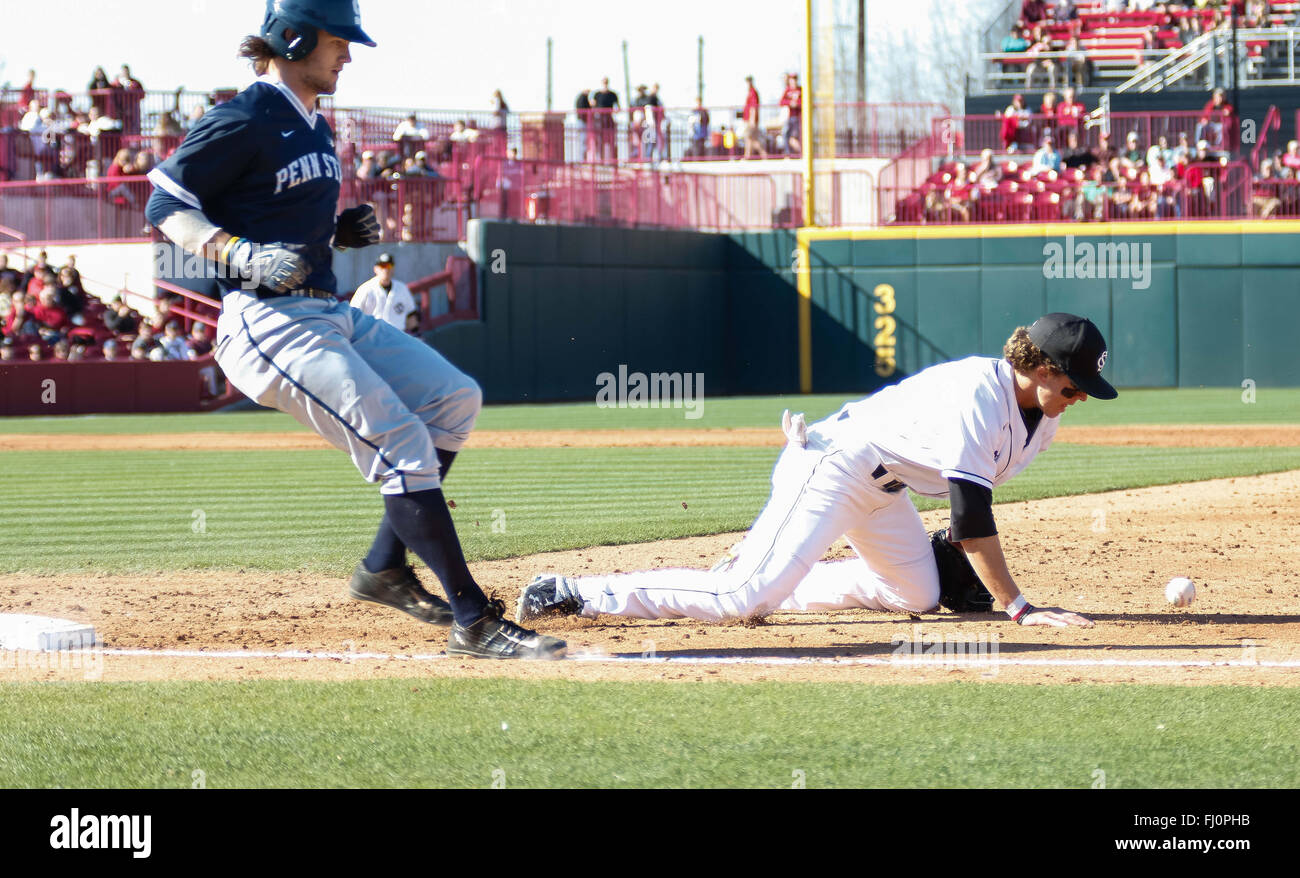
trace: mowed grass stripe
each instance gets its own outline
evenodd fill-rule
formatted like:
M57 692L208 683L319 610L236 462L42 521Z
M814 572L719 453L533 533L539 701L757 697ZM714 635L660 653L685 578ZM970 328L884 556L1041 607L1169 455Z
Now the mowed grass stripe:
M194 770L205 772L207 787L489 787L496 781L508 787L790 787L799 779L808 787L1093 787L1101 770L1108 788L1173 787L1295 787L1300 781L1300 748L1293 731L1300 723L1300 690L1289 688L1071 685L1035 687L982 683L882 686L847 683L590 683L496 679L350 681L346 682L0 684L0 787L189 787ZM1015 759L989 746L989 741L1015 741Z
M494 405L485 407L476 425L477 430L685 430L777 426L783 408L806 413L809 424L836 411L843 403L866 394L845 394L705 398L700 419L686 419L684 409L601 409L592 401L538 405ZM1239 387L1193 388L1122 389L1118 399L1110 401L1091 400L1072 407L1062 421L1068 425L1180 424L1300 424L1300 388L1257 387L1252 394ZM103 435L205 432L307 432L305 428L283 413L265 410L198 414L147 415L105 415L74 417L0 417L0 433L74 434Z
M4 458L15 473L41 473L40 479L13 479L0 510L0 571L53 572L81 570L119 572L199 568L305 569L336 574L348 572L366 550L383 509L376 486L365 484L342 453L324 450L285 452L85 452L70 459L58 452L7 452ZM459 458L446 490L467 556L475 560L520 556L536 552L744 530L765 504L778 448L695 447L687 448L539 449L482 449ZM995 502L1008 502L1300 468L1300 449L1091 447L1058 445L1039 457L1027 471L995 491ZM921 509L945 506L943 501L917 498Z

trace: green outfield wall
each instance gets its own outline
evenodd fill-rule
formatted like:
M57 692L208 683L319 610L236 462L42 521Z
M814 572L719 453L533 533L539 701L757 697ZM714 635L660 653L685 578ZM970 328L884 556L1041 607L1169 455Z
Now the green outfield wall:
M996 355L1011 329L1051 310L1084 313L1101 327L1111 346L1106 372L1117 386L1238 386L1248 378L1260 386L1300 386L1300 356L1295 343L1300 289L1300 222L1082 224L777 231L723 235L679 231L617 230L484 222L476 224L469 247L479 267L481 320L446 326L430 336L431 343L480 381L490 402L594 398L601 372L702 373L708 395L807 392L865 393L938 361L975 353Z

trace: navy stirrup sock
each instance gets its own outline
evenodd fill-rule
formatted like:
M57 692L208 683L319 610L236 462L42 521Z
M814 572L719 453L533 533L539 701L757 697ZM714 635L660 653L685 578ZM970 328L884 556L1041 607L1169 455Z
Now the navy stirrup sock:
M406 564L406 546L398 536L392 527L389 515L386 511L368 554L363 562L365 569L373 573L400 567ZM436 452L440 465L441 477L444 481L458 452L438 448Z
M487 607L488 601L469 571L441 488L398 495L384 495L386 521L399 539L427 564L442 584L457 623L464 626L476 621Z

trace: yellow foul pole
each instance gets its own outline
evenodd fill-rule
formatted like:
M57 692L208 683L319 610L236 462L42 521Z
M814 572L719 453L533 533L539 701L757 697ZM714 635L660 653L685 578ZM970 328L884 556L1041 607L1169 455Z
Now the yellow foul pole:
M812 140L813 128L812 93L813 71L813 0L805 0L805 56L801 108L801 144L805 161L804 178L804 200L803 223L806 228L815 225L814 153ZM806 236L797 234L798 253L796 285L798 293L798 331L800 392L806 394L812 393L811 310L810 248Z

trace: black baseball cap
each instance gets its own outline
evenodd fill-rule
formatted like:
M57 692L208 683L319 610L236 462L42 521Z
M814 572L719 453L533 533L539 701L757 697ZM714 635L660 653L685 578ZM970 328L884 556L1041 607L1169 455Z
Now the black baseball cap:
M1106 343L1099 329L1087 318L1063 312L1055 312L1041 317L1028 330L1029 338L1045 355L1049 361L1068 376L1076 386L1092 397L1104 400L1114 399L1119 395L1114 387L1100 375L1108 355Z
M391 254L387 252L383 252L378 255L374 265L386 265L390 266L394 264L394 260Z

